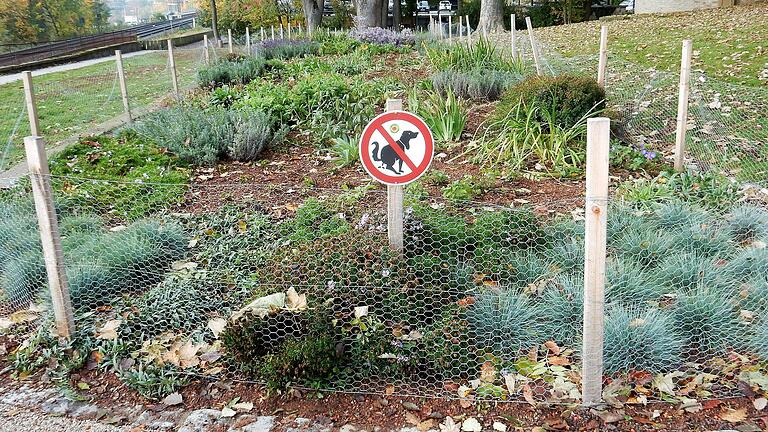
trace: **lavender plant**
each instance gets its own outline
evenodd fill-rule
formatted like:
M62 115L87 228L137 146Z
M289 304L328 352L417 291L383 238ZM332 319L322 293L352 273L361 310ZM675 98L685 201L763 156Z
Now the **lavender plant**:
M413 46L415 42L415 38L413 32L408 29L398 32L378 27L370 27L366 28L356 27L349 32L349 38L365 43L380 45L392 45L397 47L408 46Z

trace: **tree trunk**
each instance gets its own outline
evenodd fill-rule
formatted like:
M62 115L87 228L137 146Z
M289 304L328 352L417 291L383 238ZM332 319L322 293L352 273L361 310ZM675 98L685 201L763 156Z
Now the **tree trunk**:
M303 0L302 2L305 19L308 32L313 33L319 28L323 15L323 0Z
M356 26L363 28L375 27L380 26L381 20L381 4L382 0L357 0L355 3L357 10L357 19Z
M379 26L379 27L384 28L388 27L387 26L388 20L388 0L380 0L381 10L381 20Z
M401 21L401 0L393 0L393 29L396 31L400 31Z
M503 30L504 26L503 8L502 0L481 0L480 16L477 30L482 34L484 32L489 33Z
M210 0L211 6L211 14L212 22L211 22L213 34L214 39L216 42L217 47L221 48L222 46L218 31L218 16L216 4L216 0Z

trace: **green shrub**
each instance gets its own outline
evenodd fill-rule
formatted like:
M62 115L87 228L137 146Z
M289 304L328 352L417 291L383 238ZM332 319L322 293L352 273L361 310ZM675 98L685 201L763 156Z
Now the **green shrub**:
M512 72L504 72L492 70L477 70L466 72L451 70L445 70L433 75L432 82L434 90L442 96L447 98L448 94L453 94L460 98L482 101L491 101L498 100L506 89L510 86L520 81L522 77L516 73Z
M235 128L227 111L221 108L211 108L205 111L193 106L182 106L161 110L151 114L136 123L135 128L138 134L171 151L184 161L198 165L212 165L225 155L227 147L233 140Z
M467 174L461 180L456 180L441 189L443 197L449 200L456 201L469 201L484 193L487 190L493 186L494 180L486 176L479 177Z
M274 40L266 40L256 46L257 54L267 60L276 59L286 60L296 57L303 57L317 54L319 50L319 45L311 41L292 39L276 39Z
M416 247L418 252L429 252L434 250L450 256L455 256L466 252L471 240L468 224L464 218L450 214L442 209L435 209L423 204L416 204L411 207L411 212L406 214L406 218L404 222L404 244L408 247Z
M743 330L740 325L737 312L731 295L726 290L701 285L695 289L679 295L676 303L672 312L676 330L685 339L688 350L695 359L701 359L700 355L725 353L727 349L735 347L737 343L741 343L740 336Z
M249 57L244 57L224 58L209 66L201 68L198 72L198 84L202 87L211 86L213 87L228 84L246 84L260 76L263 72L265 68L264 58L247 56Z
M498 247L507 247L514 246L520 248L526 248L540 246L547 243L548 237L540 222L530 209L504 209L495 211L482 211L471 226L471 233L475 240L476 244Z
M603 359L605 371L610 374L635 370L653 373L669 372L682 364L681 354L684 346L684 341L679 334L674 321L668 313L655 309L639 309L614 306L609 308L605 321L605 351Z
M252 377L264 380L269 389L282 389L291 385L310 385L319 384L327 380L336 368L343 366L343 359L338 356L337 345L342 340L338 330L332 321L332 313L326 305L318 305L306 311L301 312L285 310L276 311L263 318L249 312L235 321L230 320L221 336L227 355L237 368Z
M577 348L581 339L583 331L583 301L584 283L582 275L566 276L562 275L557 277L548 283L538 303L541 315L544 319L545 325L545 338L552 339L561 346Z
M527 251L519 250L515 247L507 248L491 247L479 247L475 252L475 268L476 272L483 275L488 279L496 282L505 287L525 288L542 281L553 274L554 266L547 260Z
M727 224L728 232L733 239L737 242L746 242L758 239L768 240L765 236L768 236L768 213L763 208L752 205L742 205L731 211L727 218Z
M737 202L741 195L738 185L727 178L712 171L700 173L665 171L655 178L650 180L643 179L622 183L617 190L617 196L635 207L643 209L653 209L662 203L678 201L697 205L705 209L711 209L720 210L729 209Z
M540 318L540 313L536 305L529 297L515 289L503 289L499 291L486 290L477 294L475 303L467 309L467 320L471 334L475 337L475 343L478 348L509 361L516 359L522 352L526 352L537 344L542 342L541 330L535 324Z
M552 249L552 259L555 266L561 271L565 273L579 273L584 271L584 244L583 239L571 239L564 236L562 240L555 243Z
M292 242L309 242L320 238L336 236L348 231L350 227L346 220L334 212L332 207L328 204L320 201L314 198L309 198L297 209L295 217L281 224L279 229L282 235L288 240Z
M239 161L252 161L257 159L264 149L280 141L283 137L286 131L280 131L276 133L273 130L273 120L269 115L263 112L249 109L245 109L232 113L232 120L235 129L233 138L227 149L228 156L233 159Z
M582 76L566 75L559 75L554 77L544 76L538 76L526 79L508 91L503 98L497 110L503 116L514 109L520 102L527 107L536 107L542 110L534 113L534 121L540 123L553 123L562 129L569 129L582 122L583 118L597 115L605 109L605 92L594 79Z

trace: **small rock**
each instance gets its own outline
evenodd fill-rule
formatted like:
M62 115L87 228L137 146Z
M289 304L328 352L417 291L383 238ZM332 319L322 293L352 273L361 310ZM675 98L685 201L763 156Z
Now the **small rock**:
M77 419L86 420L90 420L94 419L98 416L99 412L99 408L97 406L88 404L80 404L73 409L71 416Z
M438 420L443 420L441 419L445 418L445 415L439 412L433 412L428 415L429 419L430 418Z
M167 396L162 400L162 404L166 405L167 406L172 406L181 404L183 402L183 398L182 395L177 392L173 393L172 393Z
M493 424L493 428L495 431L502 432L506 432L507 430L507 426L504 424L500 422L494 422Z
M402 402L402 406L406 409L412 411L420 411L420 410L419 406L412 402L409 402L405 401L407 402Z
M295 424L299 426L303 426L308 425L311 421L310 419L301 417L297 417L294 421Z
M71 402L65 399L61 398L52 398L47 401L40 406L41 410L46 413L54 415L66 415L71 409Z
M211 427L220 417L221 412L219 410L209 409L199 409L191 412L186 418L178 431L179 432L205 432L211 429Z
M340 432L356 432L357 430L358 429L354 426L350 424L348 424L343 426L342 426L339 431Z
M270 432L274 425L275 416L259 416L256 422L247 425L242 428L242 432Z

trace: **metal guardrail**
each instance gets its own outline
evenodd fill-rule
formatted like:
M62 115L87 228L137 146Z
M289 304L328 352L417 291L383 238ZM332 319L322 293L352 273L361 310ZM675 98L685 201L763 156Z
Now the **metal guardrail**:
M79 53L92 49L133 42L173 30L190 27L196 14L184 14L181 19L141 25L127 29L95 35L85 36L49 43L7 53L0 54L0 67L18 65Z

